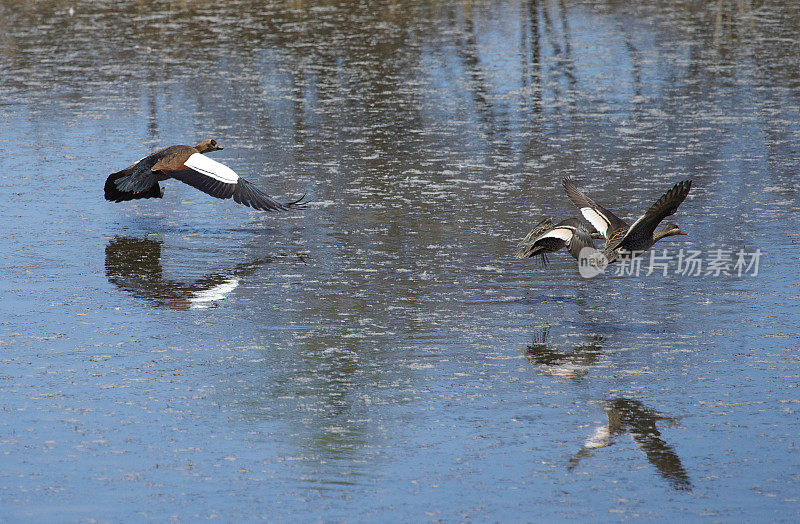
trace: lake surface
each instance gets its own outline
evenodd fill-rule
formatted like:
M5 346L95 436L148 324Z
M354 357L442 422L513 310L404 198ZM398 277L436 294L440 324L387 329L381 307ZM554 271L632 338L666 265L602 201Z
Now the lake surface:
M249 519L317 521L449 521L624 520L797 521L800 517L800 317L798 193L800 150L800 12L793 2L440 1L322 2L1 2L0 7L0 413L0 520L77 521ZM545 215L557 220L578 214L559 185L569 175L592 197L631 221L678 181L691 179L694 187L673 219L689 236L664 239L653 250L670 262L650 273L645 255L639 274L582 278L567 252L552 254L548 265L512 258L517 242ZM283 201L307 193L308 209L284 214L261 213L168 180L163 199L113 204L102 199L105 177L162 146L214 138L226 148L212 156ZM699 251L700 274L677 267L678 256Z

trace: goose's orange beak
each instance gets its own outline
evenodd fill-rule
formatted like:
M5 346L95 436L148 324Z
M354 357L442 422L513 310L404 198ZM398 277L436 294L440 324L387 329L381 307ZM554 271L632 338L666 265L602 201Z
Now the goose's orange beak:
M687 235L688 237L688 233L686 233L682 231L678 231L678 234L681 235Z

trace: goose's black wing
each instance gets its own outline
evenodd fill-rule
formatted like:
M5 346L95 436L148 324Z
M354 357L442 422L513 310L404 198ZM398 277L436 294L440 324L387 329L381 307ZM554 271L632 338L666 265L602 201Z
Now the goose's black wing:
M182 169L171 171L163 170L164 174L188 184L212 196L222 199L233 198L236 202L256 209L269 211L288 210L294 207L301 207L303 199L285 203L277 201L249 182L241 177L228 167L201 154L197 153L192 155L185 162Z
M639 245L642 239L647 240L651 239L654 231L658 225L665 217L675 214L678 208L687 196L691 188L692 182L690 180L680 182L674 186L657 200L630 228L627 233L619 242L618 247L625 249L632 245Z
M563 229L571 231L572 235L566 243L566 247L570 253L576 260L580 258L581 251L586 248L590 248L595 249L594 243L590 232L582 222L576 218L569 218L559 223L554 230Z
M145 198L159 198L163 197L163 191L158 184L158 176L151 169L158 159L159 151L141 160L125 169L108 175L104 188L105 199L110 201L119 202Z

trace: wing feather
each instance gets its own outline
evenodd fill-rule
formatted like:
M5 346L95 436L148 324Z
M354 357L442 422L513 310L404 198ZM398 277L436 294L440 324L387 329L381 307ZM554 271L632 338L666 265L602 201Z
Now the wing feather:
M524 239L517 244L517 247L523 247L532 244L540 236L555 227L555 225L551 218L547 217L542 220L528 233ZM517 258L523 258L522 256Z
M277 201L243 178L239 178L239 181L233 193L233 199L239 203L255 209L268 211L289 210L291 207L300 202L286 203L282 203Z
M184 162L184 166L217 181L227 184L236 184L240 178L238 174L229 167L206 156L200 153L194 153Z
M568 196L573 203L578 208L585 219L599 232L604 236L608 236L609 232L622 228L627 228L628 226L626 222L619 218L610 211L599 205L583 194L569 177L565 177L562 181L565 190Z
M668 216L675 214L678 208L687 196L691 188L692 180L679 182L657 200L629 229L626 235L620 240L619 246L625 249L626 243L633 242L641 238L648 238L652 237L653 233L662 220Z
M580 258L580 254L583 249L588 247L594 249L595 247L591 234L583 225L576 227L573 236L567 244L567 248L570 253L576 260Z
M215 179L201 172L191 169L186 169L182 170L169 172L170 176L206 193L214 197L222 199L230 198L233 194L236 188L237 184L227 183Z
M151 171L149 166L145 163L139 163L126 170L111 175L112 178L121 173L125 173L124 175L118 176L114 179L115 186L120 192L127 193L141 193L151 188L158 181L157 174Z
M128 201L136 199L149 198L160 198L164 195L162 189L159 187L157 178L146 173L143 177L137 170L137 163L125 169L108 176L104 186L104 195L106 200L117 202ZM121 186L127 189L121 189Z

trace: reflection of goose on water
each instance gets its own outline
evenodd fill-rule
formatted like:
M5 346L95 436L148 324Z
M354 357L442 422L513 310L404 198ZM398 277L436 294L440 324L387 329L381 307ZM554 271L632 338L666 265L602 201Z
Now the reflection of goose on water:
M571 351L564 351L550 348L547 343L549 329L544 327L540 335L535 333L531 344L527 345L522 351L528 361L539 368L544 374L565 378L583 378L588 372L588 367L597 362L602 352L602 343L604 339L598 335L594 335L589 343L576 345Z
M649 249L659 240L668 236L685 235L676 224L669 224L658 231L654 231L664 218L675 213L688 194L692 185L692 181L684 181L677 184L660 198L635 222L631 225L596 203L582 193L570 178L563 178L563 186L568 196L587 221L607 239L602 255L611 263L618 258L636 256Z
M593 239L603 239L603 236L578 218L572 218L566 219L555 225L551 218L544 218L518 245L518 249L515 253L515 258L525 258L541 256L542 265L547 263L546 254L557 252L565 247L575 259L579 258L581 250L588 247L594 249Z
M296 201L285 203L278 202L251 183L241 177L228 167L207 157L204 153L222 150L215 140L206 139L197 146L176 145L165 148L151 154L125 169L110 175L105 182L105 200L118 202L144 198L162 198L163 191L158 182L173 178L186 183L214 197L222 199L233 198L236 202L255 209L268 211L287 210L293 207L302 207L302 197Z
M575 468L583 457L588 456L593 450L614 444L616 436L629 432L637 446L645 453L648 460L675 489L691 489L691 482L675 450L663 440L656 425L658 421L670 419L643 405L641 401L624 398L617 398L607 404L606 411L608 418L608 424L597 427L585 442L583 447L570 461L570 469Z
M145 238L115 237L106 245L105 256L106 275L109 281L118 287L138 297L152 301L161 306L180 309L195 308L207 308L222 300L239 285L241 278L254 272L258 267L272 261L268 259L262 259L237 265L229 271L213 273L191 283L186 283L171 279L164 279L161 263L162 242Z

